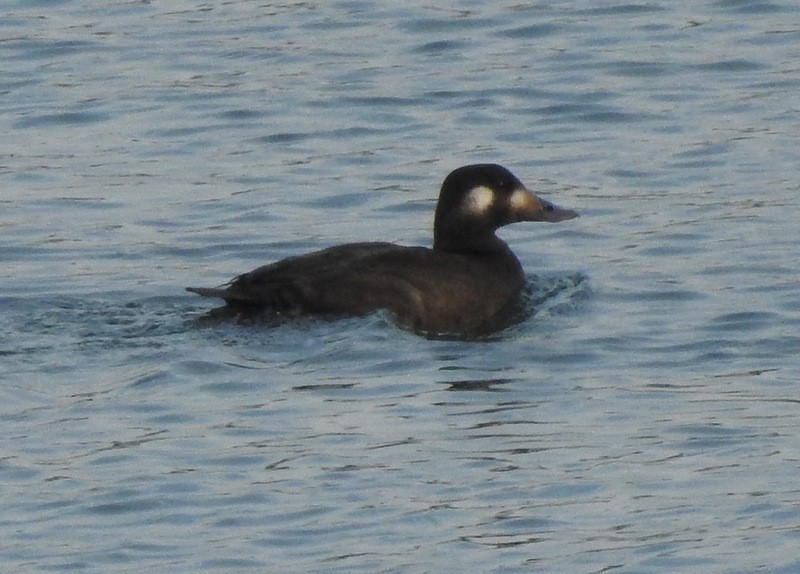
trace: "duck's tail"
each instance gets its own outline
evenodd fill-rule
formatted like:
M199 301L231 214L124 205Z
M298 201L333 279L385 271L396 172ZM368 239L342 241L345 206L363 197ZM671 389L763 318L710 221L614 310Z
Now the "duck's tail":
M227 289L218 288L196 287L187 287L186 290L204 297L226 299L230 298L231 296Z
M186 290L199 295L203 297L221 299L230 305L241 306L270 307L271 300L264 298L262 294L244 292L230 286L222 286L218 287L187 287Z

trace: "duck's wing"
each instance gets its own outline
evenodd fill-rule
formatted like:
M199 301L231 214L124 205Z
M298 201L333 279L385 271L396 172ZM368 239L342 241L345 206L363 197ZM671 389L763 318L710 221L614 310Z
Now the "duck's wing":
M188 287L187 291L206 297L224 299L228 304L266 307L282 313L294 315L306 312L320 312L310 308L316 299L322 299L320 295L330 283L341 283L343 278L363 270L371 261L398 250L411 249L388 243L372 242L346 244L299 256L291 257L261 267L236 277L228 283L217 287Z

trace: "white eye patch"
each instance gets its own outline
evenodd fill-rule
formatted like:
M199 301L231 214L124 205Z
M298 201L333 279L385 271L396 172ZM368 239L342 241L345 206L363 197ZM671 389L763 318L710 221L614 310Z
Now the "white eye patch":
M467 212L478 215L486 213L491 207L495 200L495 194L493 190L485 186L479 186L470 190L464 198L464 208Z

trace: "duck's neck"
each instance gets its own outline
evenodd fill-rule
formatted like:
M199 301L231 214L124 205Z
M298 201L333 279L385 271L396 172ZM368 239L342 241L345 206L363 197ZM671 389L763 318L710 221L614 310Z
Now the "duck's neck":
M498 238L492 229L478 229L455 225L445 225L435 225L433 249L438 251L458 253L472 253L481 254L505 252L509 249L505 242Z

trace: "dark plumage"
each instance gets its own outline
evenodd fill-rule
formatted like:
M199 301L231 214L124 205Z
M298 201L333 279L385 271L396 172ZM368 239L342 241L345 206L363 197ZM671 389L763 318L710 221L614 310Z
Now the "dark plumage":
M479 335L505 326L524 283L524 275L519 261L504 242L494 234L499 227L519 221L560 221L577 217L576 211L559 208L535 196L506 168L491 163L460 167L448 175L442 186L435 214L433 248L401 246L383 242L346 244L282 260L241 275L220 288L187 288L202 296L219 298L240 312L294 317L309 314L333 317L365 315L378 310L389 310L401 326L430 334Z

